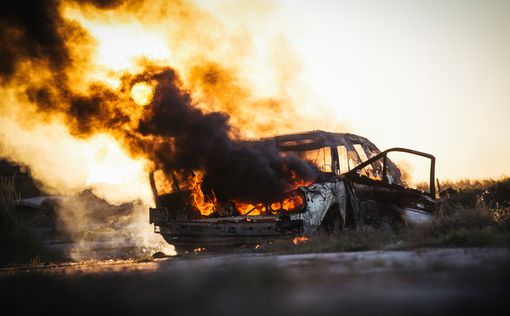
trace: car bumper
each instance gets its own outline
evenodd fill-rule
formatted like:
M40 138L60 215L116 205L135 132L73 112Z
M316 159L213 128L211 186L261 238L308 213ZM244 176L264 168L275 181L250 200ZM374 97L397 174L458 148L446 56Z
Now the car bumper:
M292 220L287 217L256 217L258 218L246 217L211 218L192 220L168 220L165 216L164 212L159 209L150 209L151 222L155 224L155 232L161 234L167 242L177 246L195 246L199 247L253 244L279 239L289 238L302 235L303 233L303 221L299 219Z

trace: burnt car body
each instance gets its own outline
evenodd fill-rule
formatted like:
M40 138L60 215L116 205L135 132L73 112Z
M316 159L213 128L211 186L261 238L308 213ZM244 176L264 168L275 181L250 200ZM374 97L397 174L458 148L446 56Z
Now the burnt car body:
M392 148L381 152L374 144L364 137L346 133L330 133L322 131L313 131L304 133L277 136L262 141L275 142L282 155L293 154L310 161L321 169L321 177L312 184L300 186L281 201L251 205L249 210L240 211L236 203L224 202L212 216L202 216L195 211L190 211L185 199L186 192L181 191L168 194L158 194L152 175L151 180L155 197L156 208L150 208L150 222L155 225L155 232L161 234L167 242L177 246L200 247L258 243L278 239L312 235L319 230L334 234L339 233L346 227L355 228L361 225L392 226L411 222L418 223L430 221L436 209L436 193L434 180L435 158L429 154L403 148ZM430 159L430 176L428 192L406 187L402 178L401 170L387 157L390 152L401 152ZM300 202L297 207L284 207L296 199Z

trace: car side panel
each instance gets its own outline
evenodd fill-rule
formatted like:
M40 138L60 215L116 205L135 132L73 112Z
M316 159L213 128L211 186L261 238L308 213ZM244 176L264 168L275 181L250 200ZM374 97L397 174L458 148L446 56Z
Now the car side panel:
M300 188L305 193L306 203L306 212L291 215L291 219L299 219L303 220L304 226L304 233L309 235L316 231L321 224L327 212L333 204L338 204L343 221L345 224L346 212L346 188L343 181L334 181L330 182L315 183L309 186Z

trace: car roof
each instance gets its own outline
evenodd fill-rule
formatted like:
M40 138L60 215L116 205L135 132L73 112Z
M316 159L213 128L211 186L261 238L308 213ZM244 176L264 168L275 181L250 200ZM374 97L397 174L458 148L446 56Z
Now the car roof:
M380 152L380 150L370 141L366 138L361 136L349 133L334 133L321 130L315 130L311 131L280 135L261 139L263 141L275 141L280 149L285 150L289 150L315 148L332 145L335 146L344 145L350 150L354 144L359 144L366 148L367 148L374 152Z

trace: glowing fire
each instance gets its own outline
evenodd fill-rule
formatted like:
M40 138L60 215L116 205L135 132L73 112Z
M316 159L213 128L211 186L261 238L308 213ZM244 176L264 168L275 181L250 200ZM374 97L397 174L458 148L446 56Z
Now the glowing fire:
M62 45L53 48L24 45L38 51L20 55L15 65L16 71L0 89L0 98L5 101L0 105L0 155L29 168L32 176L42 184L44 189L53 194L72 194L91 188L94 193L112 203L130 202L136 199L152 205L151 191L146 171L153 168L150 151L140 150L130 139L155 143L159 136L137 135L140 120L149 116L154 104L155 83L142 76L153 66L171 66L182 80L178 86L190 94L197 108L206 111L220 111L228 113L234 126L232 134L240 138L244 136L258 137L292 131L298 124L303 129L303 122L295 118L296 113L289 110L293 93L286 92L293 67L285 67L289 54L285 53L267 58L266 53L252 56L247 48L253 46L243 28L224 27L220 21L197 5L183 1L171 2L160 0L121 5L106 9L75 1L71 2L57 1L58 6L51 4L48 8L58 7L50 18L62 17L54 21L58 29L54 35L62 40ZM191 193L191 203L206 217L218 209L217 199L202 192L203 173L195 173L186 184ZM267 205L235 204L241 214L257 215L300 207L304 202L303 197L290 195L284 199ZM12 51L25 49L16 42L24 40L23 28L6 30L16 36ZM146 222L146 208L139 208L137 223L152 235L151 227L141 225ZM292 181L293 189L307 184L293 174ZM253 73L261 73L263 68L268 72L261 81ZM252 78L245 85L240 78ZM59 59L48 55L62 53ZM268 83L268 78L277 78L275 82ZM138 238L147 244L143 234ZM217 12L225 11L219 5Z
M205 250L207 249L205 248L201 247L200 248L196 248L192 251L196 254L206 251Z
M153 89L151 85L145 82L137 82L132 86L130 94L132 99L137 105L144 106L148 105L152 100L153 96Z
M310 239L309 238L304 236L299 236L301 237L295 237L293 240L293 244L296 245L306 242Z
M88 10L74 4L65 3L63 7L63 16L67 19L77 22L91 34L97 45L93 55L96 65L116 71L123 71L127 69L131 70L135 67L137 59L146 58L153 60L169 60L171 53L166 38L167 34L161 30L156 30L151 23L144 23L135 17L133 12L129 18L122 15L127 12L106 12L98 10ZM112 19L115 19L116 23L112 23Z
M308 186L312 184L314 182L312 181L306 181L306 180L299 177L295 170L291 170L290 173L290 184L291 182L293 186L292 190L296 189L299 187L304 186Z
M147 204L151 204L151 193L150 188L146 183L146 161L143 159L132 159L126 152L110 135L103 134L99 134L82 144L82 159L84 159L86 176L86 186L93 189L95 193L113 203L118 203L138 198Z
M292 183L291 189L282 200L269 203L250 203L239 201L233 201L233 204L238 213L243 216L276 215L285 212L290 212L302 208L305 202L303 194L295 189L301 186L307 186L314 182L300 179L294 171L291 171L291 176L290 183ZM191 199L191 203L193 207L200 211L200 215L208 216L212 214L219 208L217 199L213 191L211 197L207 197L202 190L202 185L204 176L202 172L196 172L189 177L185 186L190 191Z
M254 204L239 202L234 202L235 208L241 215L246 216L253 216L267 214L267 215L276 214L280 213L282 210L289 212L301 208L304 204L304 198L299 192L294 191L290 192L280 203L279 201L271 203L268 205L261 203Z
M282 206L283 209L287 211L295 209L302 206L304 204L304 200L302 196L302 195L295 193L297 192L293 192L287 196L283 199Z
M304 199L301 193L295 190L302 186L312 185L313 181L307 181L300 178L294 170L290 170L290 182L292 185L288 191L290 192L284 197L282 201L275 201L269 204L261 203L247 203L239 201L234 201L234 206L239 213L244 216L254 216L266 214L268 215L277 214L283 210L289 212L301 208L304 204Z
M254 204L245 203L239 202L234 202L235 207L236 209L241 215L246 216L254 216L264 214L266 213L267 209L262 203Z
M203 174L200 172L196 172L188 178L188 188L190 192L191 197L192 205L198 209L202 215L207 216L215 212L217 200L213 191L212 197L208 198L205 196L201 188L203 181Z

